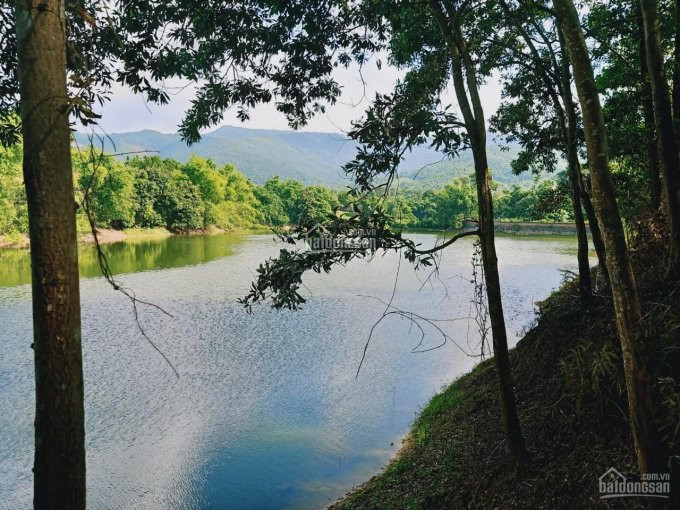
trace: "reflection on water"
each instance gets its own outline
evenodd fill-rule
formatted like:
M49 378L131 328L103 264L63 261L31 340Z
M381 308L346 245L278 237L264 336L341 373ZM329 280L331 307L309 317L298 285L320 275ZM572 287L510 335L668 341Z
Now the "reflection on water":
M247 292L256 264L281 249L267 236L181 237L105 246L114 271L125 273L119 278L143 299L159 304L174 314L171 320L151 308L142 310L141 318L146 330L179 370L179 379L138 333L128 302L99 278L82 279L88 479L88 504L91 509L321 508L380 469L391 456L419 410L438 389L472 367L477 359L467 355L478 339L465 317L470 313L470 261L472 242L465 238L445 252L438 275L415 271L402 262L394 305L433 318L462 318L445 325L454 342L427 353L411 353L421 336L403 320L394 317L380 324L369 347L367 359L358 377L354 377L369 330L383 312L368 295L389 300L400 259L393 253L369 263L357 261L328 275L311 275L305 279L309 301L300 312L277 312L261 306L248 316L235 300ZM1 255L0 325L0 508L27 508L31 505L34 389L29 285L9 286L27 282L16 251ZM498 242L501 277L511 339L533 318L533 304L561 282L560 268L575 268L573 240L501 237ZM97 267L87 247L81 251L82 274L95 277ZM433 234L412 234L413 239L428 247L436 242ZM426 329L425 348L441 342L435 331Z
M153 238L131 238L125 241L102 245L102 249L106 256L113 272L117 274L194 265L229 255L242 244L246 236L239 234L220 234L219 235L173 236ZM0 249L0 287L21 285L31 282L31 270L28 250L20 249ZM79 247L79 261L80 273L82 277L102 276L93 244L84 244Z

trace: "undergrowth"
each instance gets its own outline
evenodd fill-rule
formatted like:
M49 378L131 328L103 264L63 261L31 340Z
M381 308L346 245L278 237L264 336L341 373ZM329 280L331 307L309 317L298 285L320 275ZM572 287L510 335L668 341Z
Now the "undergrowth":
M529 466L520 472L513 470L506 455L494 366L489 359L436 395L420 414L400 455L381 473L343 498L332 507L340 509L393 508L415 509L440 508L646 508L651 502L640 498L601 500L596 481L611 466L630 476L638 473L629 423L621 350L615 326L611 297L602 289L590 306L580 302L577 281L567 279L561 288L540 304L541 313L510 355L520 418L531 458ZM668 469L676 477L680 461L680 282L664 277L663 233L654 222L637 225L630 237L632 258L640 297L645 337L653 364L658 399L657 424L670 453Z

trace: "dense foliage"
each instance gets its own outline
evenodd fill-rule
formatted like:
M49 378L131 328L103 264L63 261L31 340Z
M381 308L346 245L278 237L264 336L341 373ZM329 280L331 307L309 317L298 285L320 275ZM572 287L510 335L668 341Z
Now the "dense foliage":
M136 157L123 162L98 155L74 153L74 179L78 201L82 204L85 191L89 189L91 208L99 228L162 228L177 232L197 230L212 226L227 230L263 226L277 227L322 222L337 210L350 210L353 199L343 191L315 185L307 186L295 180L285 180L275 177L260 186L253 184L231 164L218 166L210 160L192 156L186 164L158 157ZM421 191L416 187L407 187L392 192L384 202L385 212L394 226L437 229L460 228L465 218L476 216L477 200L474 184L470 178L459 177L453 179L441 189ZM495 190L497 219L531 221L568 221L570 217L567 191L564 179L539 181L530 186L499 187ZM21 145L0 149L0 235L10 238L27 232L28 223L21 167ZM79 227L83 232L89 229L82 206L79 211ZM372 210L378 199L377 195L363 200L362 207Z

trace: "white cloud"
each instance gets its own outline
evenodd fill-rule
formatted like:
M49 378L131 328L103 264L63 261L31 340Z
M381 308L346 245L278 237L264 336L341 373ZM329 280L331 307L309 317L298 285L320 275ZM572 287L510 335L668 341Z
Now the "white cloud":
M397 79L403 76L403 72L385 63L380 70L372 61L360 71L357 65L336 71L335 77L342 87L343 93L336 104L327 108L327 112L312 119L302 131L338 132L350 129L352 121L360 118L376 92L389 92ZM193 86L182 87L177 82L176 92L171 97L170 104L162 106L145 102L142 96L136 95L126 88L119 86L115 87L110 101L103 108L100 126L108 133L132 131L151 129L167 133L175 133L183 115L189 105L195 90ZM226 111L222 125L242 125L250 128L273 129L290 129L283 115L275 110L273 103L259 106L251 111L251 119L243 124L237 119L235 110ZM482 87L480 92L483 100L487 117L496 110L500 101L500 86L497 79L493 79ZM452 91L448 90L446 96L453 98Z

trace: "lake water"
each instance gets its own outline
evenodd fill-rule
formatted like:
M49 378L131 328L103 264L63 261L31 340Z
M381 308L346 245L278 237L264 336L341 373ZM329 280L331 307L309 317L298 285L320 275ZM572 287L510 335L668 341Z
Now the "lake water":
M470 317L472 241L466 237L445 251L438 276L413 269L395 253L377 257L371 262L356 261L329 274L306 277L308 301L301 311L276 311L261 305L249 316L235 300L247 292L256 265L282 248L268 235L228 235L179 237L105 245L113 272L142 299L158 304L174 315L172 319L151 308L141 309L141 324L181 374L179 378L141 336L134 322L130 302L110 288L99 275L92 247L81 248L88 487L89 509L216 509L321 508L380 470L398 448L418 412L433 394L479 361L470 355L479 338ZM29 262L25 251L3 250L0 259L0 508L18 509L31 507L34 398ZM534 302L545 298L562 281L561 269L575 270L575 241L570 238L500 237L497 244L507 322L512 344L534 317ZM399 267L394 306L433 319L458 319L439 323L450 338L440 349L412 353L422 339L419 330L394 314L376 326L360 375L354 377L370 330L385 309L377 300L390 300ZM420 351L441 344L442 336L428 326ZM432 234L411 234L425 246L432 246L437 238Z

